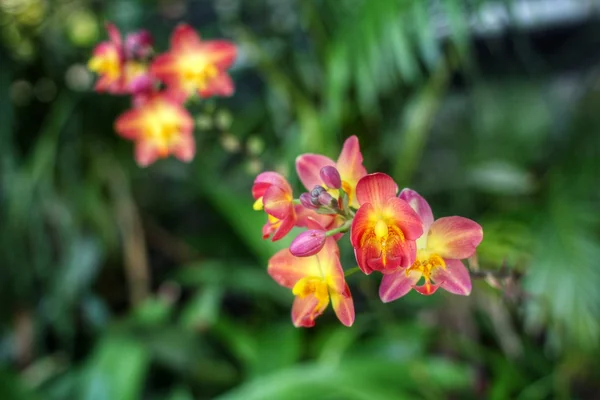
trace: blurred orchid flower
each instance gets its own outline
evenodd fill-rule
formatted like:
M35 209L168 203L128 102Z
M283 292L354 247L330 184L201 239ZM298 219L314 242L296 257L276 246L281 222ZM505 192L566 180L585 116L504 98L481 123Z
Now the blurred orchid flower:
M234 61L237 53L236 47L233 43L222 40L211 40L207 41L201 40L199 36L190 25L182 24L175 28L171 38L171 46L169 51L156 57L151 66L150 70L152 75L163 82L183 100L197 92L201 97L220 96L230 96L234 91L234 85L226 70L230 68Z
M148 31L139 31L127 35L124 44L121 34L114 24L106 23L106 29L110 40L98 44L94 50L92 58L88 61L88 68L100 76L94 88L98 92L107 92L113 94L136 94L137 81L148 76L148 65L138 58L142 55L147 56L151 50L152 39Z
M279 173L268 171L258 175L254 182L252 189L252 194L255 201L253 208L256 210L264 210L267 214L267 222L263 227L263 238L266 239L272 235L272 241L276 241L284 237L294 226L297 219L293 199L292 188L284 177Z
M99 92L109 92L115 94L122 93L122 78L124 58L121 35L115 25L107 23L106 28L110 40L98 44L94 49L92 58L88 61L88 68L100 76L95 86L95 90Z
M135 142L135 158L138 164L143 167L149 165L159 158L163 158L172 154L182 161L187 162L191 161L195 154L195 143L193 135L194 122L187 110L176 101L164 94L153 94L138 106L123 113L115 122L115 129L119 135Z

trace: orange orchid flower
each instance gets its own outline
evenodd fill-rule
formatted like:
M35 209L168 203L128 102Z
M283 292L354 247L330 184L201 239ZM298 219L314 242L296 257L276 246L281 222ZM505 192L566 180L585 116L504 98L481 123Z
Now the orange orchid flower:
M136 56L148 54L151 50L152 39L148 32L144 31L135 32L128 35L124 44L121 34L114 24L106 23L109 41L102 42L94 49L92 58L88 61L88 68L100 76L94 88L98 92L107 92L113 94L124 94L135 93L135 82L148 76L149 70L147 64L137 59Z
M416 192L410 189L404 189L399 197L405 200L419 215L424 225L424 234L416 241L417 247L417 257L413 264L406 269L384 276L379 290L380 298L385 302L389 302L403 296L413 289L424 295L431 295L440 287L451 293L461 295L470 295L472 285L469 272L460 260L470 257L475 253L477 247L483 239L483 231L480 225L469 219L457 216L445 217L434 220L433 214L427 201ZM422 277L425 281L423 285L416 285Z
M266 239L272 235L272 241L276 241L284 237L295 225L297 218L293 201L293 195L291 186L283 176L275 172L267 171L258 175L254 182L252 189L252 193L255 200L253 207L256 211L264 209L267 214L267 222L263 227L263 238Z
M321 176L321 169L326 166L334 166L339 172L342 182L342 189L349 195L349 205L355 208L360 207L356 197L356 186L359 180L367 174L365 167L363 165L363 159L357 136L351 136L345 141L341 152L336 163L328 157L317 154L304 154L297 157L296 162L296 169L299 177L305 188L309 191L313 190L315 186L324 186L334 197L338 198L338 189L328 188Z
M187 110L174 100L163 94L154 94L135 108L128 110L115 121L115 129L119 135L135 142L135 158L138 164L143 167L149 165L159 158L164 158L172 154L182 161L187 162L191 161L195 154L195 144L193 134L194 122Z
M296 257L291 254L288 249L284 249L275 254L270 260L268 266L268 273L278 284L291 289L294 295L296 296L292 307L292 321L295 327L310 327L314 326L316 318L322 314L331 301L335 313L342 324L349 326L353 324L355 316L353 301L349 288L345 281L344 274L339 258L339 251L336 241L332 238L328 238L322 250L314 255L306 257Z
M369 274L374 271L379 271L385 274L391 273L401 268L411 266L416 259L416 247L415 240L419 238L423 232L423 226L419 217L406 201L396 197L398 189L392 178L382 173L375 173L363 177L358 183L356 189L356 196L360 207L356 213L351 228L351 243L354 248L358 265L365 274Z
M186 99L197 91L201 97L208 97L216 95L227 96L233 94L234 88L232 80L225 71L230 68L236 57L236 46L228 41L220 40L211 40L207 41L201 40L199 36L189 25L181 24L175 28L171 38L171 46L168 52L157 56L153 62L150 70L152 75L163 82L182 99Z
M121 35L117 28L113 24L107 23L106 28L109 37L109 41L102 42L95 47L92 58L88 61L88 68L100 76L95 86L95 90L99 92L121 93L122 89L122 74L124 58Z

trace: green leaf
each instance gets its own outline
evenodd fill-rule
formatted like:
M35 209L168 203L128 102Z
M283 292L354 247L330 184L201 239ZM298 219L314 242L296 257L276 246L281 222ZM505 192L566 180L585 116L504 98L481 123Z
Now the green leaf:
M0 391L3 399L18 400L35 400L40 398L37 396L26 387L18 376L2 368L0 371Z
M277 323L269 324L257 334L257 347L259 352L255 362L249 366L251 370L251 376L257 376L281 370L292 365L299 360L301 349L301 335L303 331L295 327L290 322L286 321L283 323ZM272 350L277 348L277 352Z
M572 197L571 185L562 178L555 177L554 189L551 193L549 203L545 213L539 220L537 230L539 232L530 269L524 280L524 288L531 297L527 304L526 313L526 322L529 329L538 330L546 323L550 324L552 345L557 349L569 344L585 349L597 348L600 337L600 292L598 286L600 275L596 260L600 260L600 246L593 222L588 216L595 214L593 206L581 198Z
M267 298L277 303L284 305L289 304L292 297L289 290L278 285L272 279L267 273L266 268L260 268L255 265L251 265L234 262L226 262L218 260L208 260L197 263L189 264L178 271L175 277L181 284L188 286L196 286L200 285L215 286L225 288L234 292L239 292L252 297L258 297Z
M180 320L180 324L187 329L197 329L212 325L217 320L220 310L223 293L223 288L219 285L208 285L204 288L197 291L193 298L187 303L181 313Z
M266 265L270 257L278 250L288 246L291 241L289 236L275 243L269 240L263 240L260 229L265 223L267 215L263 212L254 211L252 208L253 201L249 193L245 196L241 195L230 187L217 180L213 175L207 174L202 171L202 178L197 180L202 192L212 204L230 224L232 229L253 251L262 263Z
M194 398L191 392L187 389L183 387L178 387L173 390L165 400L194 400Z
M143 382L150 362L148 351L139 342L133 339L120 336L110 336L105 338L99 343L89 361L83 377L83 384L79 398L83 400L136 400L142 397Z

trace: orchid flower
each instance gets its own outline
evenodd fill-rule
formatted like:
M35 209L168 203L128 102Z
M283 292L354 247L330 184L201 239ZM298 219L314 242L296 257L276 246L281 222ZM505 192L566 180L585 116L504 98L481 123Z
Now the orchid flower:
M401 268L412 265L416 257L416 245L415 240L419 238L423 231L421 220L417 214L406 201L396 196L398 187L391 177L382 173L374 173L364 177L358 182L356 190L357 200L360 206L352 222L351 231L351 243L355 250L355 254L358 265L365 274L369 274L376 270L385 274L393 272Z
M362 163L364 163L357 136L351 136L345 141L341 152L336 163L328 157L317 154L304 154L297 157L296 162L296 169L299 177L305 188L309 191L313 190L315 186L324 186L334 197L338 197L338 189L329 187L325 183L321 174L323 167L330 166L334 166L339 172L341 179L341 188L348 194L349 200L349 205L355 208L359 205L356 198L356 186L359 180L366 175L366 170Z
M195 154L195 143L193 135L194 122L189 113L180 104L164 94L155 94L136 107L122 114L115 122L115 129L119 135L135 142L135 158L138 164L143 167L149 165L159 158L164 158L171 154L185 162L191 161Z
M445 217L434 220L433 214L427 201L416 192L410 189L404 189L400 194L400 199L405 200L419 215L423 222L424 234L417 241L417 257L413 264L407 268L384 276L379 289L380 298L385 302L390 302L403 296L413 289L422 294L431 295L440 287L451 293L461 295L469 295L472 287L469 272L461 260L472 256L483 238L483 232L480 225L469 219L457 216ZM417 285L421 278L425 278L423 285Z
M171 46L168 52L158 55L152 63L150 71L153 76L165 83L170 90L183 100L197 92L201 97L220 96L230 96L234 91L234 85L226 70L230 68L235 59L237 51L235 45L225 40L201 40L199 35L189 25L181 24L175 28L171 38Z
M314 326L316 318L322 314L331 301L335 313L342 324L349 326L353 324L355 316L352 297L348 286L345 281L344 272L341 266L339 256L339 250L336 242L333 238L329 238L319 253L308 257L296 257L291 254L288 249L284 249L275 254L268 263L268 273L278 284L291 289L294 295L296 296L292 307L292 321L295 327L310 327Z

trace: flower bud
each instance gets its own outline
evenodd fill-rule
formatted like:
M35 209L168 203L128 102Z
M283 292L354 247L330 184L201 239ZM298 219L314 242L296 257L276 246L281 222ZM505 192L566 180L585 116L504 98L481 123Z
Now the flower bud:
M319 185L316 185L310 193L311 199L311 203L317 208L321 206L321 204L319 201L319 195L324 192L326 192L325 188Z
M299 257L304 257L311 256L319 252L324 247L326 240L326 232L322 230L307 230L296 237L292 242L289 249L292 255Z
M318 198L318 196L322 193L326 191L322 186L318 185L314 187L310 194L314 198Z
M310 193L307 192L303 193L299 196L300 203L306 208L311 209L315 209L319 206L313 203L313 199Z
M318 200L321 205L327 206L333 208L337 208L338 204L337 200L327 192L325 191L318 196Z
M149 56L152 50L153 39L149 32L144 30L134 32L127 35L125 41L125 50L127 58L138 58L143 59Z
M320 176L323 181L328 188L337 189L341 188L342 184L341 178L339 173L337 169L333 166L324 166L320 171Z
M154 86L154 82L152 78L148 74L144 74L133 79L129 84L128 90L134 95L145 93L149 93L153 90Z

